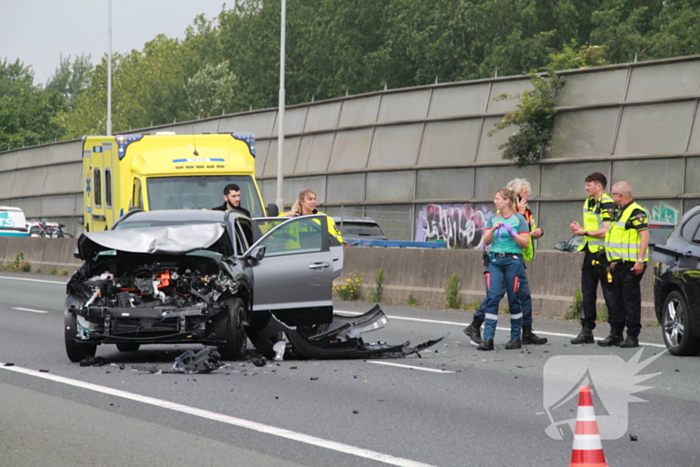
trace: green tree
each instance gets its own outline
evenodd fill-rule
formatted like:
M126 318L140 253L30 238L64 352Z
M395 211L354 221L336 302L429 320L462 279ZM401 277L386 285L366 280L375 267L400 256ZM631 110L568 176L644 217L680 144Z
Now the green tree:
M83 55L77 57L71 62L71 57L64 58L62 55L60 58L60 63L53 75L48 80L45 90L51 92L57 92L65 98L68 108L74 109L78 95L88 87L90 74L92 67L90 55Z
M185 88L187 96L187 101L191 112L199 119L215 115L220 115L225 111L228 106L230 110L235 88L236 78L228 69L228 62L225 61L215 66L208 64L187 81Z
M61 137L65 131L63 127L55 122L54 116L67 105L60 93L45 91L33 84L33 74L30 67L25 67L19 59L13 63L9 63L6 58L0 61L0 150L22 147L53 141Z

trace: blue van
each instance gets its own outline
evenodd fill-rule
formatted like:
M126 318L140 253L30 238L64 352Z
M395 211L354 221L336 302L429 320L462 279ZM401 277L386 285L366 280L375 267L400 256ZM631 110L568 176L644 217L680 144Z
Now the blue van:
M26 219L22 208L4 206L0 206L0 236L5 236L28 237L28 229Z

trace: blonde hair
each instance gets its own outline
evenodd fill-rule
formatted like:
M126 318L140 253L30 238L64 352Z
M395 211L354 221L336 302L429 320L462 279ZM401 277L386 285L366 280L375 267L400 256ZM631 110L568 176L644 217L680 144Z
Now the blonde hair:
M523 178L517 178L510 181L505 187L515 191L516 195L520 195L522 192L526 192L531 193L532 189L530 182Z
M519 193L512 189L507 187L505 187L500 189L495 193L508 200L509 200L512 209L516 211L517 201L517 197Z
M309 195L312 194L316 196L318 195L311 189L307 188L300 191L299 195L297 199L294 203L291 210L295 212L297 211L301 211L301 204L304 199Z

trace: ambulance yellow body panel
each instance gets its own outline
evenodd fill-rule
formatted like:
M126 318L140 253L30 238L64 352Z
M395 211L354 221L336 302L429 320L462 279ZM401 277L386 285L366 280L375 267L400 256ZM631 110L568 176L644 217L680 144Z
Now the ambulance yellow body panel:
M254 136L249 133L228 134L208 134L186 135L166 134L144 135L90 136L83 138L84 227L85 231L107 230L122 216L132 208L148 210L179 209L210 209L223 203L222 195L224 187L231 182L241 187L241 205L250 211L252 216L261 217L266 215L260 192L255 179L255 149Z

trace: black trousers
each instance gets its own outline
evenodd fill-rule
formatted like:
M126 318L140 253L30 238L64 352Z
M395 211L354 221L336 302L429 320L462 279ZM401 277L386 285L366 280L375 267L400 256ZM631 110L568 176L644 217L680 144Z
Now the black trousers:
M635 263L630 261L620 261L615 264L613 272L613 284L612 291L614 307L610 311L610 320L611 330L619 332L621 334L625 327L627 328L627 335L633 337L638 337L641 331L641 281L647 266L645 263L643 274L635 275L632 269Z
M614 302L614 298L612 292L612 284L607 281L607 262L604 253L598 254L592 253L586 249L582 266L582 273L581 288L583 300L583 315L581 322L583 329L592 330L596 327L597 308L596 307L598 283L600 283L604 299L610 313L611 308Z

